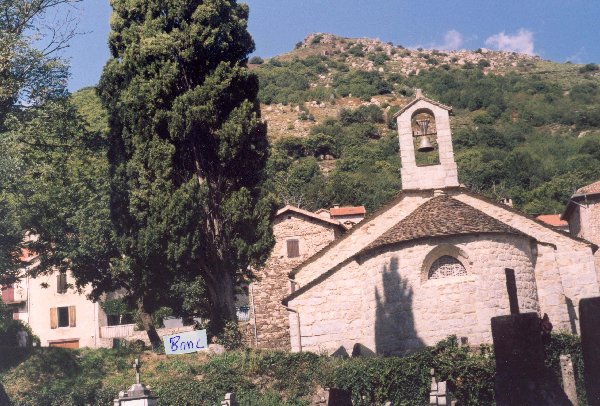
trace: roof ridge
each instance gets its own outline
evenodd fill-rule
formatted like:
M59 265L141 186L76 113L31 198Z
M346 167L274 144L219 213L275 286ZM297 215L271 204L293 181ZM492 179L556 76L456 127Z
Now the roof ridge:
M299 214L312 218L316 220L328 223L332 225L338 226L345 230L346 230L342 223L336 220L327 218L319 215L315 213L290 205L286 205L281 209L276 212L276 217L281 215L288 211L292 211Z
M422 204L409 214L360 251L362 253L381 247L423 238L458 235L492 233L505 233L519 235L527 235L522 232L494 218L474 207L445 194L439 196L435 196Z

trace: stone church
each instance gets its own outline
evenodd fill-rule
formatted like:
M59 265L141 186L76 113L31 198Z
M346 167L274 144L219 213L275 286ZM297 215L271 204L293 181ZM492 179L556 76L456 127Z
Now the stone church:
M393 201L347 230L312 213L288 208L279 213L275 229L288 222L289 227L313 224L317 241L300 256L303 247L284 239L279 240L268 268L277 262L280 275L286 268L292 283L279 277L277 296L284 297L281 305L267 311L274 324L279 323L283 314L288 318L287 330L279 337L283 348L287 338L293 351L331 352L342 349L350 353L355 345L359 344L378 354L403 354L424 345L431 345L453 333L471 345L491 342L490 317L509 314L516 304L521 312L547 313L555 329L578 333L577 307L580 299L599 295L598 273L593 259L597 246L579 237L557 229L507 206L470 191L460 185L453 152L450 119L451 108L427 98L419 90L415 99L396 114L400 142L402 190ZM508 285L517 287L509 295ZM261 283L269 283L266 276Z

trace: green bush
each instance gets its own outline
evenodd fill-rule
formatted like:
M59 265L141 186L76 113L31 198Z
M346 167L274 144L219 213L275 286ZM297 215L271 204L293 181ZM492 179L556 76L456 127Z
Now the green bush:
M589 63L579 68L579 72L581 73L594 72L599 70L600 69L598 65L593 63Z

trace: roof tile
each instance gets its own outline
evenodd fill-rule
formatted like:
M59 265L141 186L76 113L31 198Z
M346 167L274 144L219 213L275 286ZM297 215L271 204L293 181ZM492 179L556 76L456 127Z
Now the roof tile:
M580 195L591 194L600 193L600 180L585 186L579 189L575 192L576 195Z
M367 212L364 206L357 206L355 207L335 207L330 209L330 212L331 216L336 216L357 215L363 215Z
M524 235L523 233L462 202L445 195L441 195L430 199L367 246L362 252L397 243L423 238L455 235L485 233L504 233L520 235Z
M540 215L536 217L536 219L555 227L566 227L570 224L567 221L561 220L561 215L559 214L547 214L545 215Z

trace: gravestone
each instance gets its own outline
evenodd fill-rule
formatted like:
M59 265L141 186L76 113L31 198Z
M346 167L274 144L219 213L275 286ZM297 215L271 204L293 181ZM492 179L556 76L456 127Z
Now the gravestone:
M345 390L336 388L321 388L316 392L314 397L310 404L313 406L352 406L351 393L349 390Z
M580 300L579 305L580 324L582 351L584 362L584 374L587 397L589 406L600 406L600 297Z
M156 406L158 398L141 382L140 375L141 363L140 365L139 359L135 359L133 366L136 371L136 383L130 387L127 391L121 391L118 398L113 401L113 406Z
M493 340L496 362L495 395L497 406L533 406L544 405L548 406L561 405L570 406L571 404L553 373L545 367L540 320L536 312L495 317L491 319Z
M224 401L221 402L221 406L239 406L239 404L237 401L234 393L227 393L225 396Z
M452 396L449 391L447 385L446 381L437 382L434 369L430 369L431 381L429 404L432 406L445 406L453 404L452 400Z
M577 396L576 383L574 374L574 370L572 360L570 355L560 355L561 376L562 374L563 388L566 395L573 405L578 405Z

